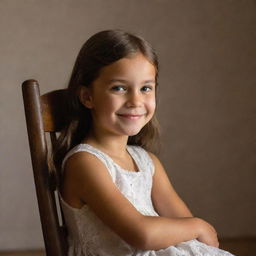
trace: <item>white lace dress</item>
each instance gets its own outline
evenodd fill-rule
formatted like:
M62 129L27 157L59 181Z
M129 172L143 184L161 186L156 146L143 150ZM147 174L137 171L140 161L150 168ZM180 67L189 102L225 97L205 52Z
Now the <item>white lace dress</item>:
M165 249L154 251L150 250L146 251L137 250L129 245L124 241L102 222L86 204L80 209L74 208L70 206L61 198L61 204L69 234L68 238L69 246L68 256L156 256L232 256L231 254L222 250L208 246L196 240L192 240L187 242L183 242L175 246L171 246ZM64 159L62 167L63 168L66 160L74 153L84 151L93 154L105 164L115 184L121 192L136 208L140 212L144 215L151 216L158 216L153 207L151 199L152 176L154 173L154 166L152 160L145 150L140 147L134 146L127 146L127 150L134 160L139 170L138 172L132 172L123 169L112 160L109 156L88 144L80 144L70 150Z

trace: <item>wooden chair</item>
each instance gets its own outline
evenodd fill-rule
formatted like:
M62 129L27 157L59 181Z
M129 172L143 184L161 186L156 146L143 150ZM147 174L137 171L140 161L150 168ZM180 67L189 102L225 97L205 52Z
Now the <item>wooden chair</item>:
M48 162L48 152L54 147L56 140L56 132L60 131L64 124L66 90L56 90L40 96L39 85L36 80L27 80L23 82L22 87L23 96L29 143L36 190L39 208L41 222L46 252L47 256L67 256L67 242L64 222L62 216L59 206L59 201L57 190L57 185L58 175L53 171L51 169ZM47 132L51 135L47 137Z

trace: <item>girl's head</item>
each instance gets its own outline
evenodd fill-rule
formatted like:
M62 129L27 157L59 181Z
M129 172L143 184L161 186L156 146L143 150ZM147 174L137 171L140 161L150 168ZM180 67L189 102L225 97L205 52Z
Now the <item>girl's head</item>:
M150 44L140 37L136 36L120 30L106 30L98 33L89 38L82 47L78 55L72 75L70 83L71 88L72 86L77 88L82 85L83 86L89 87L92 83L99 75L101 69L123 58L129 57L137 53L141 53L155 66L156 70L156 77L158 72L158 63L157 56Z
M139 54L146 58L155 68L155 81L157 85L158 71L158 63L157 56L150 44L140 37L125 32L120 30L106 30L98 33L89 38L82 47L77 57L68 87L68 94L69 114L66 127L61 133L56 150L55 159L55 164L59 165L67 151L82 141L86 136L90 130L92 123L92 119L91 110L82 104L79 97L82 87L92 88L93 82L99 77L103 68L108 66L124 58L131 58ZM155 116L144 126L138 134L129 137L128 144L132 144L139 145L149 150L158 134L158 128Z

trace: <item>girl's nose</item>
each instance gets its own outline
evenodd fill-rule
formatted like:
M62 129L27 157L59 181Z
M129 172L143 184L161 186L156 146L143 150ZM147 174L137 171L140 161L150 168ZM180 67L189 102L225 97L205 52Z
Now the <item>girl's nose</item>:
M131 92L128 96L126 105L128 106L126 107L140 107L142 104L142 100L141 95L137 92Z

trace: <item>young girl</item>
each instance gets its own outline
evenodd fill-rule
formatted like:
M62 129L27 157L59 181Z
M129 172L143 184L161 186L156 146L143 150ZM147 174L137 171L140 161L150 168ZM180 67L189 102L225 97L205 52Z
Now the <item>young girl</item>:
M118 30L111 30L97 33L88 40L81 49L76 61L68 88L68 95L69 113L67 126L60 134L57 147L54 153L54 161L57 168L62 170L61 189L61 203L69 236L69 256L106 256L142 256L150 255L189 256L194 255L199 256L232 255L218 248L218 241L216 231L210 224L199 218L193 217L190 211L177 194L168 179L165 170L156 156L150 151L158 134L157 123L155 115L158 68L157 56L149 44L143 38Z

